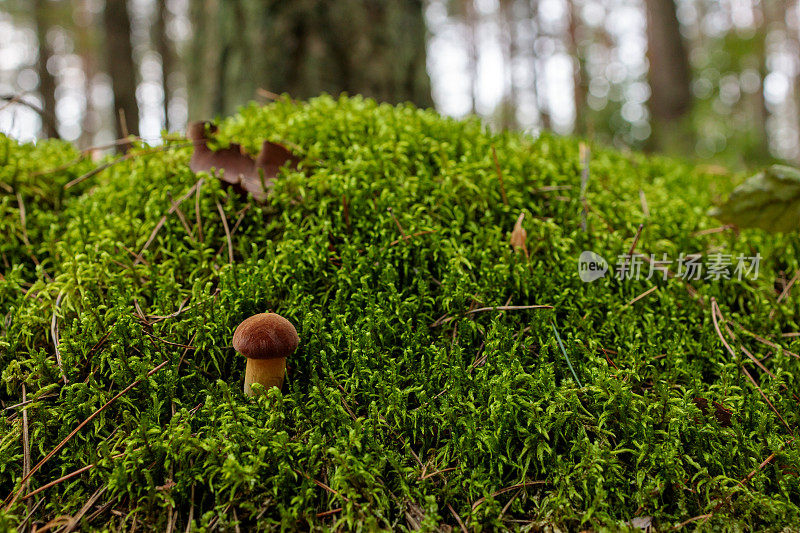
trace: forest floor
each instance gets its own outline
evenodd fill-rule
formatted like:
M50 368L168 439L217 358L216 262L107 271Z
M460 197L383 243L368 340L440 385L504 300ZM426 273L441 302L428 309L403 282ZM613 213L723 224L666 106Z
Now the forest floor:
M734 230L705 214L741 180L711 167L582 145L577 139L490 132L477 120L456 121L408 106L378 105L368 100L321 97L306 103L280 101L265 107L250 106L220 124L213 146L236 142L255 155L266 139L290 148L300 163L277 173L270 195L260 201L189 165L194 148L181 137L158 147L138 145L122 157L95 164L66 143L51 141L26 146L0 136L0 348L2 427L0 447L1 526L127 530L250 529L615 529L775 529L800 527L800 446L793 436L800 420L800 298L791 293L800 268L800 235ZM244 318L271 309L296 325L301 345L289 361L285 385L251 398L242 393L245 359L231 348L233 331ZM606 274L590 282L588 264L603 265Z

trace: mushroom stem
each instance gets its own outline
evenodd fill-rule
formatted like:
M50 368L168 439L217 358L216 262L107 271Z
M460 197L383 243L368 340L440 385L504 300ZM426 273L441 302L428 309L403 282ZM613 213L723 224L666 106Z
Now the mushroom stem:
M257 359L248 359L246 364L244 386L244 392L247 397L253 394L251 387L252 383L258 383L267 388L275 386L280 389L283 383L285 372L285 365L286 357L281 358Z

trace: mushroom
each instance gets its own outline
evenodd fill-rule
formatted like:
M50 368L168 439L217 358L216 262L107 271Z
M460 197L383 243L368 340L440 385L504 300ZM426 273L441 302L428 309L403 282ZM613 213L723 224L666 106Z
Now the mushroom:
M253 394L251 387L252 383L258 383L266 387L276 387L281 388L284 380L286 358L295 351L299 343L299 338L295 328L286 318L274 313L261 313L252 316L241 322L234 332L233 341L233 346L236 351L247 357L247 363L245 371L244 390L245 395L249 396Z

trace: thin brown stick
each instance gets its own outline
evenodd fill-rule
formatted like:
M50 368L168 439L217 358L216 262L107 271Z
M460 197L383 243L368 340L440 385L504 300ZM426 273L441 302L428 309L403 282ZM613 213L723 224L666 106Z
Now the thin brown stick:
M316 515L317 518L321 518L329 516L337 513L342 511L344 509L340 507L338 508L327 511L318 513Z
M232 243L231 232L228 225L227 219L224 213L224 211L219 201L215 200L216 206L221 218L223 226L226 236L228 247L229 262L233 265L234 259L233 245Z
M60 352L58 345L60 341L57 319L57 312L60 306L64 292L62 290L58 295L55 302L51 323L51 335L55 352L56 360L65 385L69 382L64 371Z
M307 479L324 490L341 498L346 501L350 502L351 500L334 489L323 483L313 478L307 474L298 469L293 469L294 471Z
M489 311L508 311L532 309L551 309L554 307L550 305L524 305L522 306L506 306L484 307L466 311L462 316ZM436 327L445 323L447 323L458 317L444 315L428 326L431 327Z
M23 454L23 477L28 475L31 466L30 447L29 436L28 417L27 410L23 410L22 417L22 432ZM22 385L22 399L24 403L27 400L26 387L24 383ZM27 490L30 485L29 480L26 485Z
M342 194L342 200L343 216L348 233L352 232L349 210L349 206L347 198L345 194Z
M400 239L395 240L390 242L389 246L395 246L401 242L406 241L412 238L428 234L435 233L435 230L425 230L427 231L422 231L414 233L415 234L406 235Z
M46 463L57 453L84 427L115 401L131 390L143 380L137 379L122 391L116 395L94 412L82 422L69 434L35 466L31 470L20 482L20 488L8 495L5 499L6 506L5 510L8 511L17 500L23 491L25 486L24 484ZM166 360L148 372L147 377L152 376L168 364L169 360Z
M500 513L498 517L498 521L502 520L502 518L519 495L522 492L523 488L521 488L517 490L517 491L509 500L504 506Z
M167 213L163 215L152 231L146 242L134 261L134 265L135 265L143 261L142 255L154 240L158 232L165 223L169 215L175 212L179 205L190 196L193 194L201 180L200 178L188 191L175 202L170 202L172 204Z
M201 177L197 184L195 203L196 225L197 223L198 238L199 242L203 243L204 237L203 239L202 222L200 212L200 192L204 181Z
M69 533L75 530L83 517L99 498L107 489L107 485L105 485L99 489L90 497L76 514L69 519L69 521L63 531L65 533Z
M711 297L711 305L712 321L715 329L717 333L723 344L728 351L737 363L739 358L731 346L730 346L722 333L718 323L717 316L717 312L721 318L722 316L719 310L715 297Z
M449 502L447 506L449 510L452 515L456 520L462 532L463 533L469 533L463 521L460 516L455 510Z
M786 427L790 434L793 434L793 430L788 424L780 413L769 399L765 394L759 384L755 380L747 369L742 365L741 368L744 373L753 385L758 391L764 400L775 414L776 414L783 424Z
M238 216L236 221L230 229L231 238L238 228L241 224L247 212L251 207L251 204L247 204L243 209L239 211ZM216 252L214 257L218 256L227 245L227 242L218 248Z
M19 499L25 500L33 497L47 489L66 481L96 467L96 462L77 469L46 484L26 494ZM125 452L111 456L111 459L117 459L124 456Z
M630 248L625 258L623 265L627 264L628 261L630 261L633 255L644 226L643 222L642 224L639 224L638 228Z
M167 145L139 152L130 152L98 167L76 178L64 185L64 190L71 188L80 183L117 164L133 158L150 155L172 149L193 146L193 142L185 143Z
M772 462L779 452L780 452L795 439L791 438L780 447L777 451L769 455L759 466L755 468L744 478L738 483L742 486L745 486L754 476L768 464ZM726 498L718 503L718 505L708 515L704 515L706 520L711 518L717 512L722 508L722 506L732 498L734 492L730 492Z
M738 346L746 356L747 355L750 360L763 371L768 374L771 378L776 379L776 376L757 358L743 345Z
M397 218L394 213L393 209L390 207L388 207L387 210L395 223L403 239L407 238L406 237L406 234L402 226Z
M503 201L506 206L510 205L509 204L506 193L503 176L500 166L498 157L494 145L492 145L491 149L496 171L498 178L500 186L500 190Z
M37 398L33 398L29 400L18 403L14 405L2 408L4 410L10 410L16 408L25 406L41 400L42 400L59 396L57 394L48 394L50 395L45 395Z
M175 205L175 212L177 215L187 234L194 240L194 234L188 223L186 218L183 212L179 206ZM174 202L170 199L173 204L174 206Z
M759 335L748 330L736 321L730 320L731 322L744 332L751 336L759 342L772 348L776 350L780 349L786 354L796 358L800 359L800 354L795 353L786 349L779 345L760 336Z
M793 434L793 430L778 411L749 372L740 361L739 358L723 336L717 320L717 315L724 320L724 318L714 297L711 298L712 316L712 320L717 333L724 345L731 354L745 375L751 382L768 405L778 417L790 433Z
M707 229L698 231L689 235L692 237L701 236L705 235L710 234L720 233L726 231L735 227L736 226L730 225L724 225L724 226Z
M658 288L658 286L654 286L642 293L633 299L623 306L623 308L628 307L632 305L643 298L647 296L653 292Z
M678 530L683 528L689 524L699 520L706 520L712 517L714 513L709 513L707 514L699 515L688 519L673 527L671 530Z
M528 481L503 488L491 494L489 497L493 498L504 493L517 489L522 488L526 488L530 486L533 486L546 483L546 481ZM474 502L472 505L472 510L474 511L482 504L483 504L488 497L482 497Z
M797 281L800 276L800 270L797 270L795 274L787 284L786 286L779 296L776 303L779 303L788 296L793 286ZM776 311L774 307L770 312L769 317L771 319L773 318Z

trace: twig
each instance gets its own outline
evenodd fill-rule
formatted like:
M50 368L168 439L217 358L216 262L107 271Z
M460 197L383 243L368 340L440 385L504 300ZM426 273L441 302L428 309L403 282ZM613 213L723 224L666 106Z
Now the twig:
M54 115L48 111L37 105L24 99L23 100L23 95L0 95L0 99L8 102L3 108L16 103L27 107L37 113L50 127L55 134L56 139L60 138L57 129L56 119Z
M516 310L539 309L539 308L546 309L551 309L554 307L550 305L534 305L512 306L505 305L505 306L484 307L466 311L463 314L464 316L481 312L492 311L512 311ZM447 323L455 319L455 317L445 315L438 319L433 323L428 326L431 327L436 327L442 324Z
M66 481L96 467L96 462L77 469L50 482L26 494L19 499L25 500L33 497L47 489ZM124 456L125 452L110 456L111 459L117 459Z
M692 237L695 237L710 234L720 233L733 228L736 226L728 224L720 227L712 228L695 232L689 235Z
M24 531L25 526L26 526L28 521L44 501L45 500L39 500L27 514L23 520L17 525L17 531Z
M343 215L345 223L348 233L352 232L351 228L351 224L349 210L349 206L347 198L345 194L342 194L342 201Z
M247 203L244 208L239 211L237 219L233 226L230 228L231 238L238 228L241 224L247 211L251 208L251 204ZM214 257L218 256L227 245L227 243L223 243L217 250Z
M558 343L567 362L570 370L576 381L580 388L584 387L575 372L570 360L565 349L557 329L554 322L551 319L551 325L555 333Z
M60 352L58 345L60 341L57 320L57 313L64 293L63 289L58 295L56 299L51 322L51 335L54 346L55 353L57 364L61 373L65 385L69 382L64 371Z
M74 516L69 519L69 521L64 529L64 533L70 533L77 527L80 521L86 513L91 507L107 489L107 484L99 489L89 498L78 512Z
M187 221L183 212L178 205L174 204L170 194L170 201L175 207L175 212L183 226L190 238L194 239L194 235Z
M780 413L769 399L765 394L762 389L752 376L748 370L741 364L741 369L753 385L758 391L764 400L780 420L787 429L789 433L793 435L793 431Z
M630 248L625 258L623 265L626 265L628 261L630 261L632 257L637 244L643 229L644 223L640 224L639 225Z
M401 234L402 238L404 239L406 238L406 234L402 226L397 218L394 213L393 209L390 207L388 207L387 210L397 226L398 229Z
M522 492L523 488L521 488L517 490L517 491L509 500L504 506L500 513L498 517L498 521L502 520L502 518L519 495Z
M642 293L624 305L623 308L631 306L631 305L655 291L658 287L659 286L654 286Z
M498 157L494 145L492 145L491 148L496 171L499 180L501 196L505 205L508 206L509 204L506 193L503 176L500 166Z
M23 463L23 477L28 475L30 471L31 463L30 451L29 432L27 410L23 410L22 417L22 425ZM22 385L22 399L24 403L27 400L26 387L24 383ZM28 490L30 485L30 480L26 484L26 490Z
M8 511L18 499L24 489L25 483L46 463L57 453L84 427L115 401L128 392L141 382L141 379L137 379L122 391L116 395L94 412L82 422L71 432L28 473L20 482L20 488L8 495L4 501L7 504L5 510ZM150 377L166 366L169 360L166 360L148 372L146 377Z
M294 471L328 492L337 496L343 499L348 502L352 501L351 500L326 484L319 481L313 478L307 474L298 469L293 468Z
M449 502L447 506L449 510L453 516L456 520L461 529L462 533L468 533L468 530L463 522L463 521L459 515L455 510Z
M201 177L197 182L195 203L196 219L198 234L198 239L201 244L204 239L203 237L202 224L200 212L200 191L204 181Z
M172 149L193 146L194 142L167 145L139 152L130 152L109 162L99 166L84 174L76 178L64 185L65 190L70 188L82 182L119 163L137 157L150 155Z
M472 505L472 510L474 511L481 505L485 502L487 498L493 498L497 496L516 489L526 488L528 487L546 483L546 481L528 481L503 488L493 493L488 497L483 497L475 501Z
M327 511L317 513L316 516L317 518L321 518L329 516L337 513L342 511L344 509L341 507Z
M744 478L738 483L743 486L744 486L761 470L768 464L772 462L779 452L780 452L795 439L793 437L786 442L775 452L774 452L755 468ZM711 511L713 512L701 516L706 520L710 519L726 503L731 499L734 494L732 490L725 499L719 502L717 506ZM688 523L701 517L697 517L686 522ZM680 526L673 529L678 529Z
M25 406L44 399L53 398L58 396L58 394L49 394L18 403L14 405L2 408L5 410L10 410L16 408Z
M234 259L233 245L232 243L231 232L228 225L227 219L224 213L224 211L219 201L215 200L216 206L221 218L223 226L226 236L228 247L229 262L233 265Z
M715 329L724 346L729 352L734 359L734 360L738 362L738 357L732 347L728 343L723 335L719 326L717 318L717 314L719 310L715 297L711 296L711 305L712 321ZM719 312L719 316L722 317L721 312Z
M428 234L435 233L435 230L425 230L427 231L422 231L412 234L408 235L404 235L401 239L393 240L395 241L390 242L389 246L393 246L398 244L403 241L406 241L412 238Z
M797 270L795 274L786 286L779 296L776 303L779 303L788 296L793 286L797 281L800 276L800 270ZM774 307L770 312L769 317L771 319L773 318L776 311Z
M146 242L134 261L134 265L135 265L143 261L142 255L154 240L158 232L165 223L169 215L175 212L175 211L181 203L194 193L202 179L201 177L183 196L181 196L177 202L171 202L171 206L165 215L163 215L152 231Z
M780 349L786 354L793 357L800 359L800 354L790 351L777 344L770 341L746 329L740 324L733 320L729 320L744 332L756 339L759 342L772 348L776 350Z
M768 398L749 372L740 361L739 358L723 336L717 320L717 314L720 319L724 319L715 298L711 297L712 319L717 334L733 357L735 361L746 376L758 391L768 405L778 417L790 433L793 434L791 427L787 423Z

